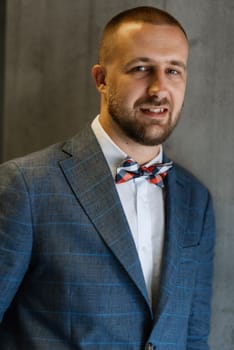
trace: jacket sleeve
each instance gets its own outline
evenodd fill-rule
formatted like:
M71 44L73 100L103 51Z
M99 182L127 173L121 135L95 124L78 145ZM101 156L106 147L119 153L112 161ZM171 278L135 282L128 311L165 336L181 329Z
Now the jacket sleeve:
M31 218L30 201L25 181L23 175L13 162L9 162L0 166L0 321L2 321L4 314L11 303L23 279L29 264L32 246L32 227Z
M208 198L204 220L203 230L198 249L198 258L196 262L197 265L196 278L190 317L188 328L187 350L209 350L208 340L210 325L211 304L213 269L214 252L215 230L215 223L212 202L210 195Z

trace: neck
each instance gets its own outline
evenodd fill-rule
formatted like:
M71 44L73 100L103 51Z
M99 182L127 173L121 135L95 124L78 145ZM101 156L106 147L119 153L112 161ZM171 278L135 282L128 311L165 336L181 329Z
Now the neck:
M136 161L139 165L143 165L147 163L157 156L158 155L160 150L160 146L147 146L134 142L117 142L120 140L114 139L113 140L125 153Z
M101 116L100 116L99 120L104 130L118 147L129 156L133 158L138 164L142 165L147 163L157 156L158 155L160 150L160 145L150 146L143 145L133 140L127 136L118 128L118 126L111 124L111 125L105 120L103 120Z

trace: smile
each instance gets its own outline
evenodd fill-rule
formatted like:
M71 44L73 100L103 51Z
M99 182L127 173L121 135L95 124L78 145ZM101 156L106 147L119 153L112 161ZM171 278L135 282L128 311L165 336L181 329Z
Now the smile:
M153 113L158 114L167 112L167 109L165 108L141 108L142 111L145 112Z
M151 111L149 112L158 113L162 113L166 110L163 108L152 108L147 110Z

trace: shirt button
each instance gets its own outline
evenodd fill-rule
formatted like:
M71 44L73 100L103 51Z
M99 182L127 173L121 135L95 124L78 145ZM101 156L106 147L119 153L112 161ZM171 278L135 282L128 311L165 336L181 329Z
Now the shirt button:
M156 349L156 345L155 347L152 343L148 343L147 348L146 346L146 350L155 350Z

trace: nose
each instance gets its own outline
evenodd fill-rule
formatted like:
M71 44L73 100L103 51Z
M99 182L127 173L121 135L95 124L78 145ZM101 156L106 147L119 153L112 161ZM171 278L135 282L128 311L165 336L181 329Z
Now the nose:
M149 83L148 92L149 96L154 96L160 99L166 97L168 93L167 87L166 78L162 72L155 72L153 76L151 78Z

